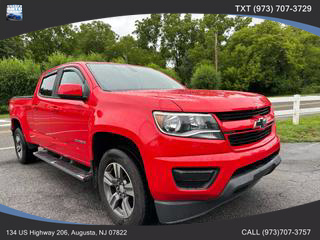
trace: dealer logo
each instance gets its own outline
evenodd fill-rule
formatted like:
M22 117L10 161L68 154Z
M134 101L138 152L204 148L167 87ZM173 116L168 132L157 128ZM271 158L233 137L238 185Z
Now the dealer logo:
M263 118L259 118L256 122L255 120L254 127L255 128L262 128L266 127L267 123L267 119Z
M22 5L16 4L9 4L11 5L7 5L6 14L6 20L9 21L22 21L23 17Z

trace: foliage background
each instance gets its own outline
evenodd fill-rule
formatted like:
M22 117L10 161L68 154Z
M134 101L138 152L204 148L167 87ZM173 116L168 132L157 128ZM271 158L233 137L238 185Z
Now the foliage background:
M130 35L120 37L112 31L111 26L101 21L93 21L89 23L84 23L77 27L70 24L46 29L3 40L0 41L0 112L6 112L8 100L14 95L31 95L41 73L45 70L63 63L80 60L89 61L106 61L147 66L163 72L191 88L226 89L248 91L260 93L267 95L282 95L302 93L320 93L320 38L308 32L272 21L267 21L251 26L252 19L247 17L232 17L221 14L205 14L199 19L193 19L191 14L152 14L140 21L136 21L134 32ZM218 70L215 69L215 53L218 57Z

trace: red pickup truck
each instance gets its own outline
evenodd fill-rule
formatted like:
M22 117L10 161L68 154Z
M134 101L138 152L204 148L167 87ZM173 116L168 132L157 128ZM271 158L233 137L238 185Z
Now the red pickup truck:
M58 66L43 73L32 97L15 97L10 100L9 107L16 153L20 163L27 163L37 158L52 165L82 181L92 181L97 188L108 213L115 224L141 224L146 223L156 216L161 223L174 223L202 215L225 202L235 198L258 181L261 177L272 172L281 161L279 154L280 144L276 132L274 114L269 100L262 95L235 91L209 90L194 90L188 89L166 75L150 68L121 64L90 62L75 62Z

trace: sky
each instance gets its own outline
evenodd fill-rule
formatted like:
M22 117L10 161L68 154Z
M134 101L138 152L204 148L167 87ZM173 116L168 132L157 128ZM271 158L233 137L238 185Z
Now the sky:
M114 32L120 36L121 37L132 33L135 29L135 21L138 20L143 20L141 19L146 18L151 15L149 14L144 14L140 15L132 15L115 17L109 18L95 19L95 20L99 20L109 24ZM253 18L252 25L262 22L264 20L257 18ZM194 18L201 18L203 14L192 14L193 19ZM91 20L89 21L80 22L73 24L78 26L82 23L88 23L94 20Z

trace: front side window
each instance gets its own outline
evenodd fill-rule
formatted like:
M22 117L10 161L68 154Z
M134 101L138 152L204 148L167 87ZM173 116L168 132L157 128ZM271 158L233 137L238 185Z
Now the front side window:
M110 91L142 90L173 89L182 89L185 88L173 79L166 75L160 72L150 68L128 65L121 64L99 63L89 63L87 65L90 70L98 83L103 90Z
M78 84L83 85L83 82L81 78L77 73L73 71L67 70L68 71L64 71L62 76L60 85L67 84Z
M53 74L49 76L43 78L42 83L40 89L40 91L39 91L41 95L46 96L52 96L53 90L53 88L55 80L57 74Z

